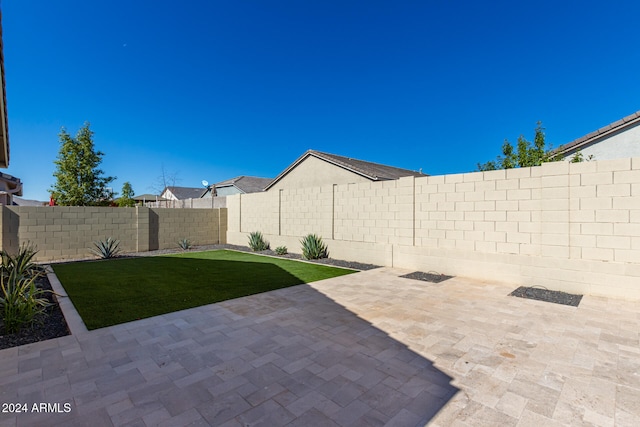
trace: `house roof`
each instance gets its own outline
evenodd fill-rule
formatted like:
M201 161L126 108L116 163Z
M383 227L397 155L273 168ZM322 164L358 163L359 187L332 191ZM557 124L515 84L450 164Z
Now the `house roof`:
M167 201L167 199L157 195L147 193L147 194L138 195L133 197L133 200L138 201L146 202L149 201Z
M0 100L0 167L7 168L9 165L9 148L8 125L6 90L5 75L4 62L1 19L2 21L2 14L0 10L0 71L1 89Z
M265 189L266 190L272 186L308 157L312 156L325 161L374 181L393 180L408 176L428 176L423 173L395 167L366 161L313 150L308 150L275 178Z
M166 187L162 194L164 194L168 190L179 200L194 198L200 198L202 194L206 191L206 189L200 188L184 187L170 186Z
M20 206L44 206L49 204L49 202L47 201L41 201L29 199L24 199L20 197L14 196L13 195L12 202L13 200L13 205Z
M7 186L9 191L13 194L18 196L22 196L23 184L20 179L14 176L7 174L3 172L0 172L0 181L3 181Z
M617 121L612 123L586 135L552 150L552 153L557 155L564 156L574 152L599 141L611 135L622 131L630 127L640 124L640 111L638 111Z
M264 190L266 186L270 184L272 180L271 178L265 178L246 176L239 176L234 178L217 183L215 185L217 188L234 186L244 193L251 193L260 192Z

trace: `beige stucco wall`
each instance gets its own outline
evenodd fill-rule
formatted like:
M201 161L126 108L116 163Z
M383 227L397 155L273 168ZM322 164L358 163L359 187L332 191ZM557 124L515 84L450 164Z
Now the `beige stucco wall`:
M93 247L93 242L110 237L120 240L120 248L125 252L139 252L177 247L178 240L186 238L196 245L224 243L226 238L226 209L171 209L138 207L132 208L90 207L31 207L1 206L2 211L0 229L2 233L2 249L14 253L22 243L33 243L38 249L36 260L41 261L84 258L92 256L89 249Z
M423 271L431 271L523 285L535 285L563 291L640 299L640 158L624 159L573 164L565 162L548 163L540 167L417 178L409 177L394 181L329 186L268 192L257 198L252 194L228 197L229 225L227 236L229 243L247 245L247 232L262 231L273 246L286 245L290 252L300 253L299 237L311 232L319 233L327 241L331 257Z
M286 175L283 177L267 191L272 192L281 189L288 189L313 187L330 184L343 184L350 183L369 182L370 180L360 175L325 161L312 156L308 156Z

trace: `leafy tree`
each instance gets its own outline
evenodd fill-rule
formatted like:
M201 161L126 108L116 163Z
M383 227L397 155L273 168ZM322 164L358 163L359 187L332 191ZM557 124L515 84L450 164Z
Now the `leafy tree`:
M53 175L56 179L56 183L50 190L52 196L57 204L65 206L86 206L106 204L114 195L112 190L107 187L116 177L104 176L104 172L99 168L104 152L96 151L93 140L93 133L90 129L90 125L87 121L82 128L78 131L75 138L71 137L63 127L59 135L60 148L57 160L55 160L56 170Z
M541 122L538 122L535 131L535 135L533 143L525 139L523 135L519 136L515 151L513 146L509 141L505 139L502 149L502 156L498 156L496 160L477 165L479 171L484 171L522 167L538 166L545 162L556 161L562 160L562 157L553 155L551 149L546 147L545 136L544 129Z
M126 181L123 185L121 193L122 195L117 202L118 206L123 207L130 207L135 206L135 200L133 200L134 192L130 182Z

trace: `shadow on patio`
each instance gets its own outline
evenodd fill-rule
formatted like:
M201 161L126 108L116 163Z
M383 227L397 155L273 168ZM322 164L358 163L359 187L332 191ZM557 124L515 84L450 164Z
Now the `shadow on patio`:
M451 378L433 366L431 362L308 285L302 285L173 313L28 346L0 351L2 402L55 402L71 404L71 412L50 414L0 414L0 425L56 425L82 424L105 425L298 425L425 425L459 390L450 384Z

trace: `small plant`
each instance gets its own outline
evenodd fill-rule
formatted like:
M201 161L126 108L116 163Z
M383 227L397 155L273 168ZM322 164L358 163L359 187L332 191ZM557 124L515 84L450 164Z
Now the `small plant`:
M93 253L102 259L108 259L116 257L120 253L120 249L119 247L120 241L109 237L104 240L94 242L95 249L90 249L92 253Z
M250 248L254 251L261 251L269 249L269 243L265 241L265 240L261 232L257 231L249 233L249 241L248 243Z
M587 161L588 162L595 160L594 156L593 155L589 155L585 158L581 151L578 150L573 156L570 160L570 163L579 163Z
M43 290L36 285L36 280L44 274L44 269L32 261L37 252L34 246L29 243L25 243L20 246L18 253L14 257L6 251L0 251L0 313L5 332L10 334L17 332L25 325L31 325L38 315L44 312L49 303L43 296L50 291Z
M30 278L31 277L38 277L44 274L44 268L32 261L37 252L36 248L30 243L23 243L20 247L17 255L13 256L4 250L0 251L1 262L0 267L0 271L3 276L7 276L14 270L18 277Z
M275 248L275 253L278 255L285 255L289 252L288 251L286 246L280 246Z
M38 315L44 313L49 302L44 296L48 291L42 289L36 286L36 280L38 276L34 276L28 277L20 276L17 269L13 269L6 275L0 275L0 304L5 332L9 334L17 332L24 326L30 326L34 321Z
M184 238L178 241L178 245L181 249L185 251L191 249L192 245L191 241L188 239Z
M307 259L307 260L324 258L328 258L328 253L326 245L323 242L321 237L314 234L309 234L300 241L302 245L302 252L303 258Z

